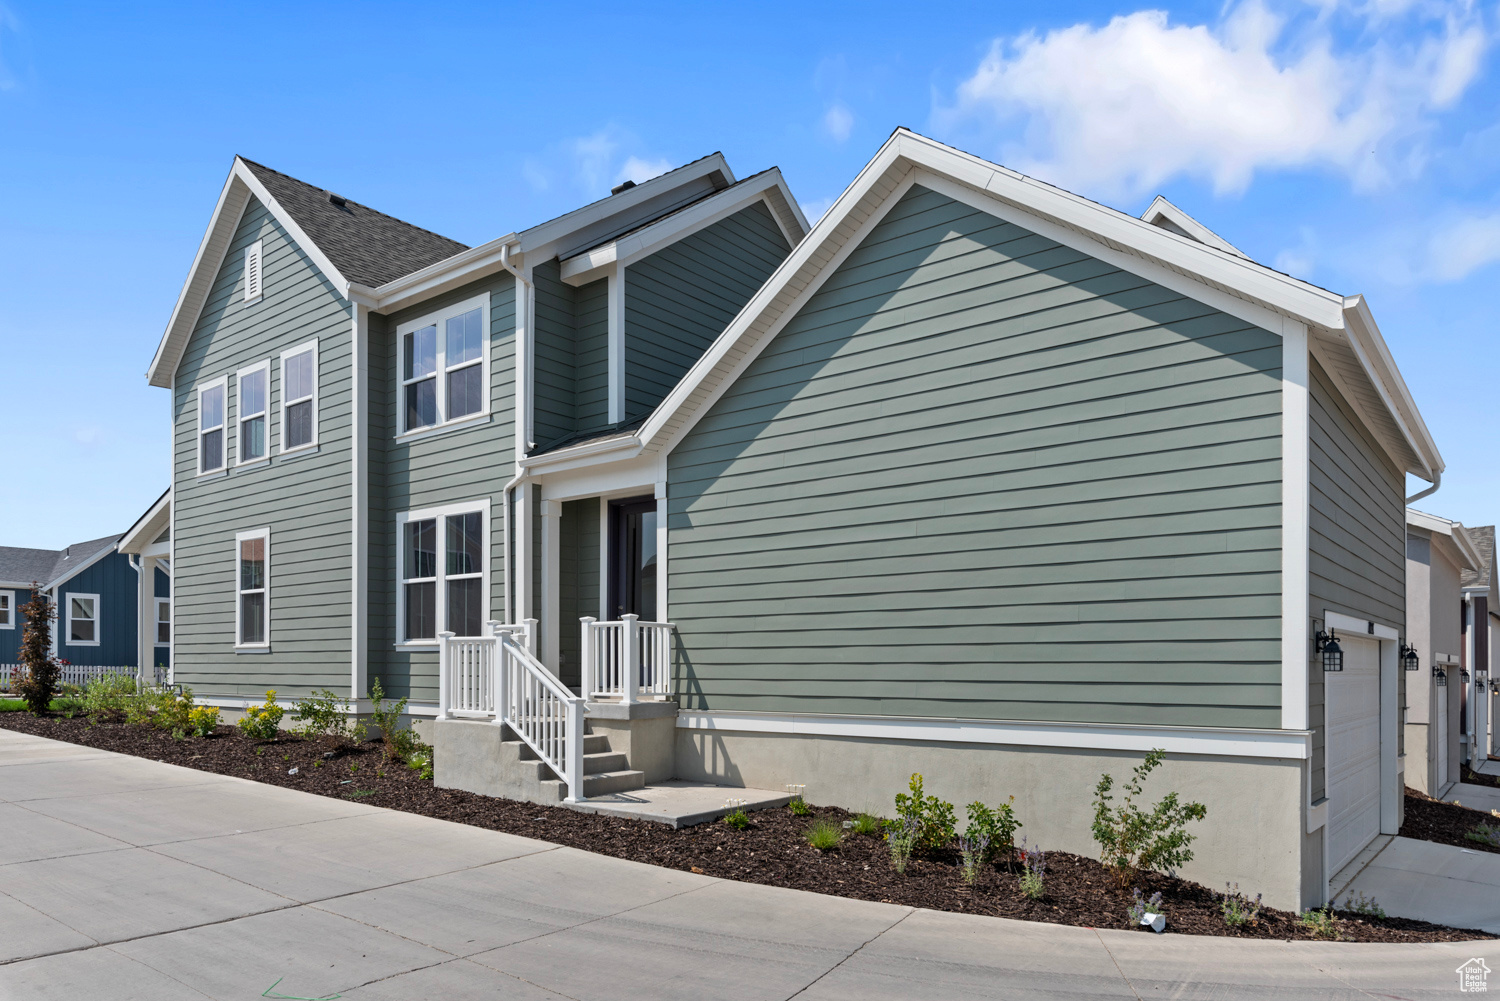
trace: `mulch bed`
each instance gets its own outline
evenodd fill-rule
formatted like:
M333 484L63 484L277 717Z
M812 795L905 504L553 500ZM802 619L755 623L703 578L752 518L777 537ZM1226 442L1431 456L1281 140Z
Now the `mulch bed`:
M842 809L814 807L811 816L795 816L786 808L752 813L752 827L739 832L720 822L676 830L660 824L606 817L438 788L404 765L386 763L377 744L344 748L325 758L328 748L318 741L285 736L273 741L255 741L224 725L215 737L175 740L162 732L118 724L7 712L0 715L0 726L31 734L528 837L624 859L725 878L909 906L1087 927L1127 928L1126 910L1132 902L1131 886L1120 888L1099 861L1058 851L1046 853L1045 897L1033 901L1020 891L1017 875L1001 864L985 867L972 887L964 884L956 851L912 860L903 876L895 873L883 839L847 832L838 847L823 853L807 845L802 835L817 818L840 824L854 816ZM1247 938L1310 939L1315 937L1292 912L1263 908L1256 923L1230 930L1222 919L1216 894L1202 885L1156 873L1145 873L1132 883L1146 895L1161 891L1170 932ZM1336 930L1341 940L1368 942L1439 942L1494 938L1487 933L1398 918L1377 919L1337 911Z
M1500 831L1500 819L1487 812L1468 808L1453 802L1437 800L1408 787L1405 800L1405 819L1399 833L1405 837L1451 845L1467 849L1500 854L1500 846L1470 839L1465 836L1482 823Z

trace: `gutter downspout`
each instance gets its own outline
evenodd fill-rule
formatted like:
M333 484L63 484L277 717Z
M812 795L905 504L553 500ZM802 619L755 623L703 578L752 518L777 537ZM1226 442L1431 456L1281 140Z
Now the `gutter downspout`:
M141 634L144 627L144 619L141 598L141 588L145 586L146 575L138 554L127 554L127 561L131 568L136 572L138 577L137 588L137 604L136 613L138 637L137 648L137 690L141 689L144 677L143 652L146 648L146 637ZM152 593L154 598L154 573L151 582L153 586Z
M515 487L527 479L527 471L522 462L522 455L515 456L515 474L502 488L503 529L506 541L506 557L504 566L505 610L506 621L516 621L518 606L513 577L513 565L518 558L519 538L512 542L512 493ZM526 392L517 394L517 411L515 419L521 432L516 442L525 442L527 452L534 444L530 439L529 412L531 408L532 360L533 351L518 338L517 351L525 351L520 361L524 368L521 378ZM534 286L524 273L510 262L510 243L501 247L500 265L513 276L524 290L524 300L516 304L518 323L524 339L532 339L530 316Z
M1416 501L1431 495L1440 488L1442 480L1442 472L1439 470L1434 473L1434 479L1429 487L1410 496L1405 499L1405 504L1410 505Z

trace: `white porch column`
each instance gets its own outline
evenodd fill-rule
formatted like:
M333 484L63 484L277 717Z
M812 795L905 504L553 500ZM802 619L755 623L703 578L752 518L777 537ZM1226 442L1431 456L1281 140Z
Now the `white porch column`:
M543 499L541 503L541 615L541 653L539 659L555 673L559 671L560 643L560 523L562 508L561 502Z
M517 486L514 493L514 509L515 523L514 534L514 615L517 622L535 616L532 566L533 544L532 492L540 488L534 483L522 483Z
M156 569L156 560L139 556L137 616L138 621L137 680L142 683L150 681L153 677L155 638L155 613L154 580Z
M655 483L656 515L656 549L657 571L656 598L656 620L660 622L670 622L667 603L667 542L668 538L667 523L667 482L663 480Z

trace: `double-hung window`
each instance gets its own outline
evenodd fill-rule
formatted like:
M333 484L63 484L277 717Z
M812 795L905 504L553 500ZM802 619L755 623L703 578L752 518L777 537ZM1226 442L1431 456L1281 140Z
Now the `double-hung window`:
M222 378L198 387L197 392L199 430L198 435L198 474L202 475L223 470L226 464L225 445L227 377Z
M269 587L270 565L269 529L263 528L237 533L235 539L236 625L236 648L252 650L268 648L270 619Z
M67 645L99 646L98 626L99 594L90 594L68 593L67 598Z
M317 441L317 342L313 341L282 352L281 358L281 452L315 445Z
M237 375L237 412L239 433L237 448L237 464L245 464L265 459L268 455L268 411L270 366L268 361L240 371Z
M155 625L156 633L154 646L169 646L171 637L170 599L162 598L155 599L156 614Z
M480 635L487 616L488 592L489 501L482 501L417 511L397 516L398 567L397 603L401 642L421 643L434 641L442 630L469 637Z
M482 415L488 412L489 324L489 299L486 293L398 327L398 405L401 433L409 432Z
M0 590L0 629L15 629L15 598L14 591L8 590Z

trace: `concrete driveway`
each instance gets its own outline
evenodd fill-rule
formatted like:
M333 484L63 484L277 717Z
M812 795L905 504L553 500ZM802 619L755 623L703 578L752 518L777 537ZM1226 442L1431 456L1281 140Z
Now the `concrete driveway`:
M604 857L540 842L0 731L0 999L255 999L277 980L279 995L360 999L494 998L552 999L699 998L725 999L1041 998L1451 998L1458 966L1476 955L1500 966L1496 944L1397 946L1240 941L1072 928L926 911L713 879Z

